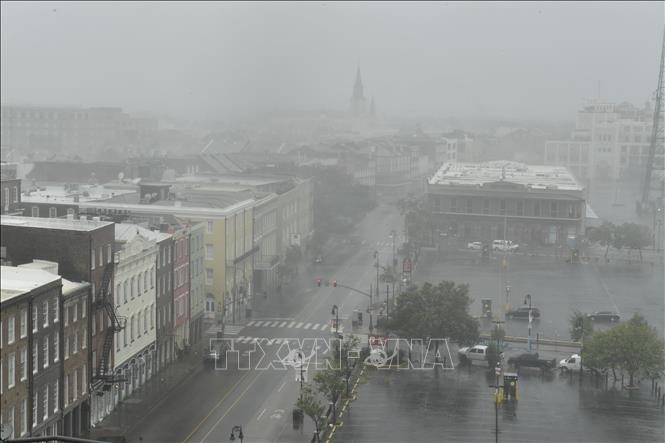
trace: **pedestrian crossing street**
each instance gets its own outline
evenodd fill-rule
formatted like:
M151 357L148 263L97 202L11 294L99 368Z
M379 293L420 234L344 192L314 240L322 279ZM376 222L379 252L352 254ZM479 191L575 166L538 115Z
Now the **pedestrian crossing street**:
M327 329L328 323L319 323L307 322L272 320L255 320L247 323L246 327L266 327L283 328L300 329L316 331L317 330L323 331Z

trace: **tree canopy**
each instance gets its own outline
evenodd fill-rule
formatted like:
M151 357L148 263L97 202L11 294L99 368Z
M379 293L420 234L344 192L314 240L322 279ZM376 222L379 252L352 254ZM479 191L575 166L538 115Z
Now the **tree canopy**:
M605 331L594 333L584 346L583 356L586 367L608 368L622 370L629 375L629 385L633 385L635 376L642 374L652 376L662 374L665 369L665 341L657 335L656 330L646 322L644 318L636 314L628 321L617 325Z
M625 223L621 225L615 225L609 222L603 222L600 226L590 230L589 235L590 242L597 243L606 248L605 253L605 258L607 258L610 246L618 250L624 249L635 250L639 251L640 261L642 260L642 250L650 245L652 240L650 229L646 226L633 223Z
M590 318L585 315L579 311L575 311L571 316L569 320L570 324L570 333L572 341L581 341L582 339L590 337L593 332L593 324Z
M454 342L461 344L473 344L479 339L478 322L469 313L469 307L472 301L468 294L470 288L465 284L458 285L451 281L442 281L435 286L430 283L425 283L421 287L411 286L397 298L397 302L392 317L388 323L388 329L405 338L447 338Z

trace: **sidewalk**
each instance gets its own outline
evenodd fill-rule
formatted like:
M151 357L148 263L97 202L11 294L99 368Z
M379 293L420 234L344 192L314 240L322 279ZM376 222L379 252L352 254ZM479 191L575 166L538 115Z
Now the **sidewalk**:
M93 439L104 436L113 435L128 435L134 427L146 418L154 407L167 397L172 390L185 381L195 375L203 369L201 351L193 349L155 375L129 397L120 402L112 412L101 422L91 429L89 437Z

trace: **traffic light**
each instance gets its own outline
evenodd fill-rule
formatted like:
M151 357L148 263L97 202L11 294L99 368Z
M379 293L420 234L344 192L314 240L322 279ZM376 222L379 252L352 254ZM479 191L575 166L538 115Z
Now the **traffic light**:
M333 279L333 287L337 287L337 283L336 279Z
M317 278L317 286L320 287L321 285L321 279L319 278Z

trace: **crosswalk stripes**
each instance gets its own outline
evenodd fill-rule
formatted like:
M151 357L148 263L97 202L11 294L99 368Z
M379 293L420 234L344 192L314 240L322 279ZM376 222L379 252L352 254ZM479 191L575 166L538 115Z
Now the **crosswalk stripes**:
M294 320L293 322L289 323L290 324L286 327L291 328L297 323L295 321Z
M284 327L287 323L288 322L284 322L280 323L278 327Z
M256 322L257 321L251 321L245 326L253 326Z
M311 327L312 323L307 323L304 328L305 329L309 329Z
M236 335L245 327L242 325L229 325L225 326L224 331L225 335Z
M257 328L261 327L280 328L292 328L309 330L324 331L329 323L298 322L294 321L270 320L254 320L247 323L246 327L252 327ZM230 335L236 335L246 326L238 325L231 325L226 328L225 332Z
M301 328L304 323L303 322L299 322L295 327L297 328Z

